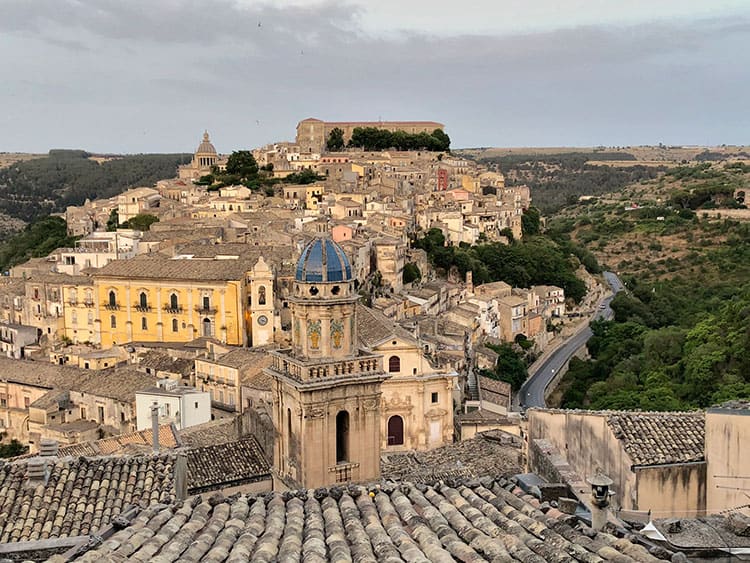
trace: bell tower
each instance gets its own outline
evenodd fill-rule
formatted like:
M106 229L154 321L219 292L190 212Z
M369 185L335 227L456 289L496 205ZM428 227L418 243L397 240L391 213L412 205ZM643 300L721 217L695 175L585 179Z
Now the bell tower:
M380 406L381 384L387 377L382 368L382 357L358 349L356 329L356 303L360 297L355 293L350 264L342 248L327 236L314 239L305 247L297 264L294 286L290 301L293 327L292 349L272 351L273 363L267 372L273 379L273 419L277 434L274 456L274 466L280 477L290 485L312 488L351 481L370 480L379 478L380 448Z
M251 285L249 289L249 307L247 323L249 329L248 346L262 346L273 342L275 322L274 309L274 273L261 255L253 268L250 275Z

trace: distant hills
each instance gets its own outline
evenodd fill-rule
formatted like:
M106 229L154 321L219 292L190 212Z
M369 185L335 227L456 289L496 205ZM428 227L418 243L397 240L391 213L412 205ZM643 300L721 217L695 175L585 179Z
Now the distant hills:
M713 162L725 160L750 160L750 147L740 146L703 147L692 146L659 146L578 148L570 147L488 148L460 149L453 152L457 155L473 159L503 173L508 185L526 184L531 188L534 205L547 214L554 212L566 205L574 204L580 196L596 196L617 192L632 184L656 179L672 167L699 162Z
M0 165L5 165L0 171L0 214L28 222L55 212L63 212L68 205L79 205L87 199L108 198L132 187L153 185L156 181L176 176L178 164L188 162L192 155L182 154L101 155L97 156L82 150L67 150L58 149L49 151L48 155L15 155L6 153L0 154Z

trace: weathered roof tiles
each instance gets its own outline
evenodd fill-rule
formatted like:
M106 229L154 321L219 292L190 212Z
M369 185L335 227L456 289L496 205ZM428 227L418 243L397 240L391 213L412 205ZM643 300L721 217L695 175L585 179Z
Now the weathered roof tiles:
M0 469L0 543L24 541L84 535L95 531L107 524L129 505L147 506L159 502L172 502L175 497L173 482L173 458L167 455L150 456L94 458L49 459L47 483L28 481L27 476L28 461L5 464Z
M450 563L457 562L509 562L582 561L659 562L645 547L602 532L586 535L576 527L576 520L550 508L544 507L506 481L489 479L446 485L390 484L374 487L353 486L282 493L276 492L258 496L236 495L225 499L216 494L208 498L196 497L182 504L153 506L143 511L125 528L115 533L96 548L74 559L83 563L106 561L196 562L299 561L322 563L328 561ZM64 560L53 556L51 563Z
M614 412L608 415L608 423L615 437L622 441L623 446L635 465L653 465L704 460L705 430L705 414L701 412L681 412L677 413L665 412Z

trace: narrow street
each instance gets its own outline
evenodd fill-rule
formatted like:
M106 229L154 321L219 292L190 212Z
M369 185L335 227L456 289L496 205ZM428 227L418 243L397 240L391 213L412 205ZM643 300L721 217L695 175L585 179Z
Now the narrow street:
M593 335L587 323L581 330L570 337L555 350L528 378L519 391L519 403L522 410L531 407L546 407L545 392L556 374L585 342ZM610 319L613 313L609 306L613 295L603 299L590 320ZM614 294L623 289L623 284L614 272L604 272L604 276Z

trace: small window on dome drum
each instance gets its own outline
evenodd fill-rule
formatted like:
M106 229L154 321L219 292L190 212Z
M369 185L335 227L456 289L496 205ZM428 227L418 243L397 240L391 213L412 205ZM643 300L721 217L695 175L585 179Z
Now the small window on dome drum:
M331 290L331 293L334 295L338 295L340 292L340 286L336 285L338 286L334 286Z

